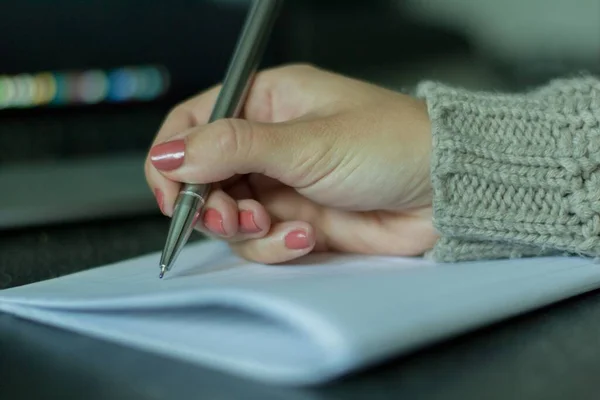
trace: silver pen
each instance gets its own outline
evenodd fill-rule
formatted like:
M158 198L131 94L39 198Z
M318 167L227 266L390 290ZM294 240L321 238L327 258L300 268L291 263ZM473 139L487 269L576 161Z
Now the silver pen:
M225 118L234 118L238 116L246 97L253 76L256 72L264 53L273 27L282 5L283 0L254 0L249 12L238 40L221 89L210 117L209 122ZM180 252L188 240L198 219L201 215L207 198L210 194L211 184L184 184L176 200L174 210L165 246L160 259L160 278L171 269Z

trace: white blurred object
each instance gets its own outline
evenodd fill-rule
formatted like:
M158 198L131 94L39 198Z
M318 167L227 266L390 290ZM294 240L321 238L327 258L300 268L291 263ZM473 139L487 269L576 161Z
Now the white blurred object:
M600 0L395 0L404 13L422 20L432 22L456 29L467 36L479 50L509 62L518 62L533 59L570 60L589 65L598 65L600 61Z

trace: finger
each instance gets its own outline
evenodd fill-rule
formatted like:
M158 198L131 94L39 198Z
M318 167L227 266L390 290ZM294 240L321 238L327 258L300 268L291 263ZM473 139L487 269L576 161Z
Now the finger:
M200 221L196 224L196 228L200 231L211 236L222 238L230 238L238 232L238 205L232 198L220 189L214 189L208 199Z
M315 77L326 73L313 67L304 65L291 65L264 70L256 74L249 91L241 117L264 123L282 122L297 119L304 115L309 115L316 110L322 110L333 100L323 96L314 96L323 82ZM175 107L169 114L160 129L153 142L152 146L186 136L185 131L195 126L207 124L222 85L216 85ZM151 189L156 193L159 206L162 199L166 205L161 208L166 215L172 215L172 205L181 184L172 182L190 181L182 178L158 174L149 154L145 164L146 178ZM217 140L212 147L221 145L228 146L236 144L230 141L232 134ZM264 167L248 165L244 161L236 167L241 170ZM201 175L197 179L202 179L204 183L218 181ZM281 167L274 160L275 169L271 168L275 175ZM217 171L213 175L233 175L222 171ZM335 75L331 74L326 81L335 81Z
M155 195L158 204L163 214L170 216L173 212L172 206L174 202L181 185L177 182L165 178L152 164L150 154L147 155L144 166L146 180L148 185ZM179 131L185 131L190 128L192 123L188 116L183 114L182 111L177 111L166 119L157 137L162 136Z
M238 218L238 232L228 240L232 242L238 242L246 240L261 238L268 234L271 229L271 218L264 206L259 203L256 200L248 199L237 201L237 206L239 211Z
M163 142L172 138L176 135L194 126L206 124L209 120L212 109L220 91L221 85L216 85L203 91L197 95L179 104L170 111L167 116L154 139L153 144Z
M255 123L240 119L223 119L204 126L192 128L184 139L162 143L153 147L150 153L153 164L168 180L191 183L205 183L222 181L237 174L260 173L276 179L289 186L307 186L319 179L338 164L345 153L339 144L335 145L336 129L329 129L327 120L305 121L292 123L272 124Z
M153 141L153 144L176 138L194 126L207 122L214 102L218 94L219 87L216 86L177 106L170 112L161 126L156 136ZM181 186L178 182L167 179L161 174L156 169L152 164L150 153L146 158L144 167L147 184L154 193L158 204L163 214L170 216L173 212L173 204Z
M225 208L222 206L211 207L210 212L204 214L203 219L196 224L195 229L212 237L217 237L232 242L236 242L263 237L271 230L271 218L265 208L259 203L254 200L243 200L237 202L236 206L237 214L237 231L232 231L232 224L222 227L221 223L226 213L229 218L229 211L220 211ZM221 232L226 231L225 235ZM217 210L220 214L216 214Z
M274 224L268 234L263 237L229 244L233 251L241 257L254 262L269 264L281 263L293 260L303 256L311 252L315 245L315 233L311 225L302 221L290 221Z
M172 216L173 212L173 205L181 186L179 183L168 180L154 168L150 162L146 162L144 166L146 180L148 185L154 194L159 208L162 213L167 216Z
M432 223L432 210L427 207L422 209L416 209L402 213L381 211L361 213L331 210L328 214L327 221L319 220L314 224L326 240L328 250L349 253L369 254L399 256L419 256L433 247L438 237Z
M247 180L243 179L231 186L226 188L225 192L235 200L237 201L238 215L238 232L227 240L234 242L262 237L268 233L271 228L271 221L272 219L264 205L255 200L251 189Z
M294 95L302 95L302 91L294 90L296 86L301 86L302 81L301 76L306 75L304 80L310 79L310 74L306 74L312 69L300 66L287 66L268 69L258 72L252 81L240 117L250 120L267 123L284 121L296 118L308 111L299 106L303 103L302 99L293 99ZM170 111L154 139L153 144L160 143L171 139L179 133L191 127L207 124L223 84L217 84L207 89L179 104ZM281 84L287 89L285 95L278 100L273 98L277 93L281 92ZM282 108L291 110L284 112L278 110ZM291 85L294 81L300 81L295 85Z

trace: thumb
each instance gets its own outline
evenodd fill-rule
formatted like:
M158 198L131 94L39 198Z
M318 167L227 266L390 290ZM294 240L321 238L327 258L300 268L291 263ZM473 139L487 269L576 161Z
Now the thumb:
M176 136L176 139L155 145L150 152L150 159L155 168L170 180L187 183L209 183L223 181L237 174L260 173L294 187L306 185L319 179L319 170L327 170L327 161L325 157L331 148L329 141L331 135L314 134L320 130L316 122L257 123L241 119L223 119L209 124L193 128Z

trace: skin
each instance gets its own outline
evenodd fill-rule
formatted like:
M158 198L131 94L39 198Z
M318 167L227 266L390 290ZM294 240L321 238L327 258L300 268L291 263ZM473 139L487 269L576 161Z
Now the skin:
M170 112L156 136L145 164L146 177L165 215L171 216L180 183L217 183L207 203L205 214L196 228L209 235L229 243L234 252L251 261L270 264L291 261L314 251L327 251L406 256L419 255L433 247L437 238L432 222L431 191L429 164L431 148L430 124L425 103L417 99L364 82L307 65L288 65L258 72L254 80L240 118L206 124L220 87L216 86L180 104ZM185 147L182 166L162 171L156 161L165 143L183 139Z

